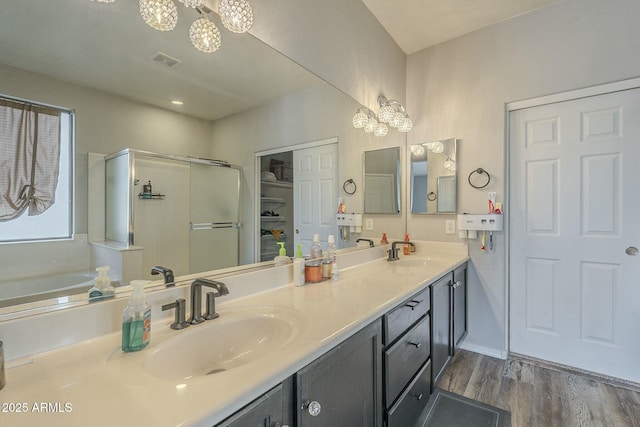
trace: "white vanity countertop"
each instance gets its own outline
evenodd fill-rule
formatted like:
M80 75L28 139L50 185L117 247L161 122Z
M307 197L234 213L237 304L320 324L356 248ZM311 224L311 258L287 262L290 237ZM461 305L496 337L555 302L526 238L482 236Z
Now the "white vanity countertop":
M339 280L296 287L291 284L226 302L223 297L217 301L222 320L227 312L246 306L278 306L295 312L301 323L299 334L290 344L251 363L217 374L179 381L158 378L147 373L143 365L169 338L203 327L215 320L180 331L170 330L168 320L153 322L151 344L141 352L124 354L120 350L121 333L116 333L29 357L28 363L6 370L7 385L0 393L0 424L8 426L160 426L213 426L235 412L361 329L409 297L420 288L445 274L468 260L466 251L454 254L422 252L418 246L418 253L405 258L412 261L388 262L382 259L341 270ZM431 260L423 265L419 260L427 257Z

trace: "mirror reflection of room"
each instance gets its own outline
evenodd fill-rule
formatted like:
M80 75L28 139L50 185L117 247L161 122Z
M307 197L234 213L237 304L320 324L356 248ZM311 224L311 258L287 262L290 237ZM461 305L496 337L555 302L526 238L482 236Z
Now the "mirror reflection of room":
M446 139L419 144L414 144L409 147L411 169L410 182L410 205L411 213L416 214L451 213L455 213L457 208L457 184L456 161L457 140L454 138Z

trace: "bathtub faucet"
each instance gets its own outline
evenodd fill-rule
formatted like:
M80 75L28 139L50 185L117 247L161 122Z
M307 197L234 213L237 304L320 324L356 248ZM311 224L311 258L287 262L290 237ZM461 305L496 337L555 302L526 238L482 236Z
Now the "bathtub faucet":
M164 283L165 283L167 287L175 285L175 281L173 271L170 269L165 267L159 266L154 266L151 270L151 274L154 275L162 274L164 277Z

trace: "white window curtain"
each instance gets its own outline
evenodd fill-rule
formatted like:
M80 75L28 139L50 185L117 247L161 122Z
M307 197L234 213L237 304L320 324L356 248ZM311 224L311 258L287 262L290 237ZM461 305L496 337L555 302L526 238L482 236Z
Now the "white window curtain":
M59 110L0 98L0 221L8 221L16 218L26 211L31 215L39 215L54 204L56 186L58 181L60 148L60 127Z

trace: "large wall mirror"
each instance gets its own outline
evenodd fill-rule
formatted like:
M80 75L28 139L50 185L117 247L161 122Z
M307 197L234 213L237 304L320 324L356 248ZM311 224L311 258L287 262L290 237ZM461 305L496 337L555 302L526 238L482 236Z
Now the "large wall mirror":
M400 214L400 147L393 147L384 149L368 151L364 152L364 213L369 214Z
M417 214L448 213L455 213L457 208L457 185L456 162L457 139L452 138L436 141L411 145L410 150L411 175L410 180L410 197L411 213Z
M222 45L219 51L209 54L198 51L189 43L189 27L199 14L178 4L180 19L172 32L159 32L148 27L141 18L137 1L119 1L112 3L70 0L31 3L20 0L3 0L0 23L0 94L72 109L76 112L74 214L74 241L0 245L3 273L0 283L40 275L47 284L57 281L53 268L91 271L92 229L104 229L95 213L105 198L90 190L91 153L112 154L128 148L200 158L224 159L243 168L239 264L253 264L253 245L255 210L253 205L254 189L252 173L255 151L292 145L342 133L357 143L363 142L346 119L343 126L333 116L325 118L316 111L333 111L340 117L351 117L359 103L249 34L236 34L223 30L217 15L210 16L222 32ZM64 290L56 289L56 298L48 300L50 304L67 303L69 295L83 295L72 288ZM164 201L142 201L149 206L173 203L178 199L168 195ZM168 188L154 178L154 191L164 192ZM360 158L362 149L355 145L347 155ZM172 260L158 260L157 264L175 265ZM184 105L172 105L170 99L182 100ZM296 140L283 143L292 133ZM227 152L218 154L222 144ZM31 298L33 294L25 293L21 297ZM244 140L237 138L243 132Z

